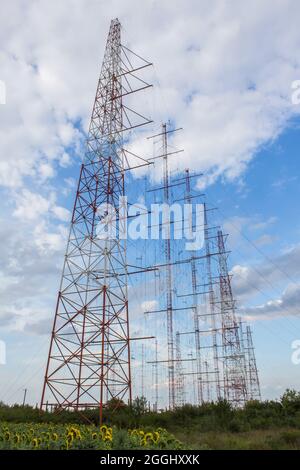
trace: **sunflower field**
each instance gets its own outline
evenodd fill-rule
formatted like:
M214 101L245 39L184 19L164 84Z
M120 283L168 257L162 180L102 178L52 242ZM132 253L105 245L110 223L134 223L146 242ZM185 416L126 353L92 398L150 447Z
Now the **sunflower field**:
M0 449L31 450L66 450L89 449L99 450L124 449L182 449L183 445L171 434L161 427L153 431L139 429L134 429L124 430L104 425L99 428L91 425L73 425L51 424L24 424L0 423Z

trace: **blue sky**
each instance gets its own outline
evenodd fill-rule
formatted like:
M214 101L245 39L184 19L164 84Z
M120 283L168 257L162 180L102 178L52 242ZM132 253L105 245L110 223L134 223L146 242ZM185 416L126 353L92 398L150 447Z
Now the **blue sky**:
M224 7L220 2L173 2L173 7L149 0L142 9L138 1L114 2L91 1L89 9L81 0L72 9L69 2L25 2L13 0L6 9L6 18L1 14L0 79L6 81L7 103L0 106L0 227L2 246L0 255L1 301L0 321L1 331L0 339L7 344L7 365L0 365L0 399L20 401L23 387L29 387L28 400L38 402L52 315L62 262L68 223L87 127L110 19L117 16L121 19L125 40L139 53L154 62L154 71L149 79L156 88L138 104L155 120L154 131L163 120L170 119L185 130L175 139L175 146L186 149L181 169L188 165L196 171L204 171L206 176L197 183L204 188L209 202L220 207L216 216L230 235L229 246L232 251L230 262L234 277L233 284L240 308L252 323L264 397L278 397L287 386L300 389L299 366L291 363L291 342L299 337L300 267L299 172L299 106L291 103L291 83L300 78L298 2L253 1L246 14L238 1ZM135 144L138 154L150 155L152 151L138 135Z
M231 265L255 266L254 279L260 279L259 289L251 293L244 305L260 305L280 298L282 292L289 285L297 286L299 281L299 270L276 262L279 254L292 249L299 244L300 225L298 204L299 196L299 146L300 142L299 121L294 120L279 138L258 152L244 175L242 187L232 184L214 185L207 189L208 199L210 196L217 202L222 213L220 219L225 221L227 232L235 240L231 245ZM252 316L257 362L260 370L263 395L267 397L276 397L288 386L299 388L299 366L291 362L291 344L299 335L299 308L297 303L296 307L288 305L280 312L279 316L265 315L262 320L261 315ZM273 277L265 276L264 265L269 263L270 259L273 263ZM238 287L235 292L239 300Z

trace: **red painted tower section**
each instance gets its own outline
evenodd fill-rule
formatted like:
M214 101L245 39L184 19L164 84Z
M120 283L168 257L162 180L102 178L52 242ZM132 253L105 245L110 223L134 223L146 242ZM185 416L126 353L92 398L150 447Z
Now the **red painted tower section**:
M124 104L124 97L151 86L137 76L138 71L152 64L138 56L121 44L121 23L116 19L111 24L91 118L84 161L82 165L75 200L53 326L41 402L41 409L48 405L57 409L69 409L100 408L100 422L106 401L117 403L121 401L130 402L132 397L131 384L129 323L127 281L126 240L119 237L126 219L119 209L119 198L125 195L124 175L128 167L127 153L123 146L124 132L151 122ZM104 227L109 218L114 236L99 238L99 229ZM110 218L110 210L112 206L115 216Z

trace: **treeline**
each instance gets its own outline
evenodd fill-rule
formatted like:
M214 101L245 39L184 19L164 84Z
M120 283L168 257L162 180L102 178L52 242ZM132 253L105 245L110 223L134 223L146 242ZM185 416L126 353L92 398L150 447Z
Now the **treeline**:
M243 432L258 429L268 429L276 427L289 427L300 428L300 393L293 390L287 390L279 400L257 401L250 401L242 408L234 408L227 402L223 400L215 403L206 403L200 406L185 405L172 411L153 412L148 409L146 399L137 397L133 402L132 406L128 406L121 402L111 401L104 411L104 422L121 428L150 427L163 427L170 431L183 428L199 432L216 431ZM66 410L53 412L47 411L40 412L37 407L14 405L10 406L0 403L0 421L20 423L26 422L45 423L88 423L99 424L99 410L95 409L85 410L80 413Z

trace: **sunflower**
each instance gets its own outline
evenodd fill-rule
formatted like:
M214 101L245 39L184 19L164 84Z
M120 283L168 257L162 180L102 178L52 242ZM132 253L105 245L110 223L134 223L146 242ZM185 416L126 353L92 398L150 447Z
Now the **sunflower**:
M150 443L154 443L154 441L153 434L151 432L147 432L149 433L146 433L141 441L142 445L146 446L146 445Z
M38 439L37 438L33 438L31 442L34 448L37 448L39 445Z

